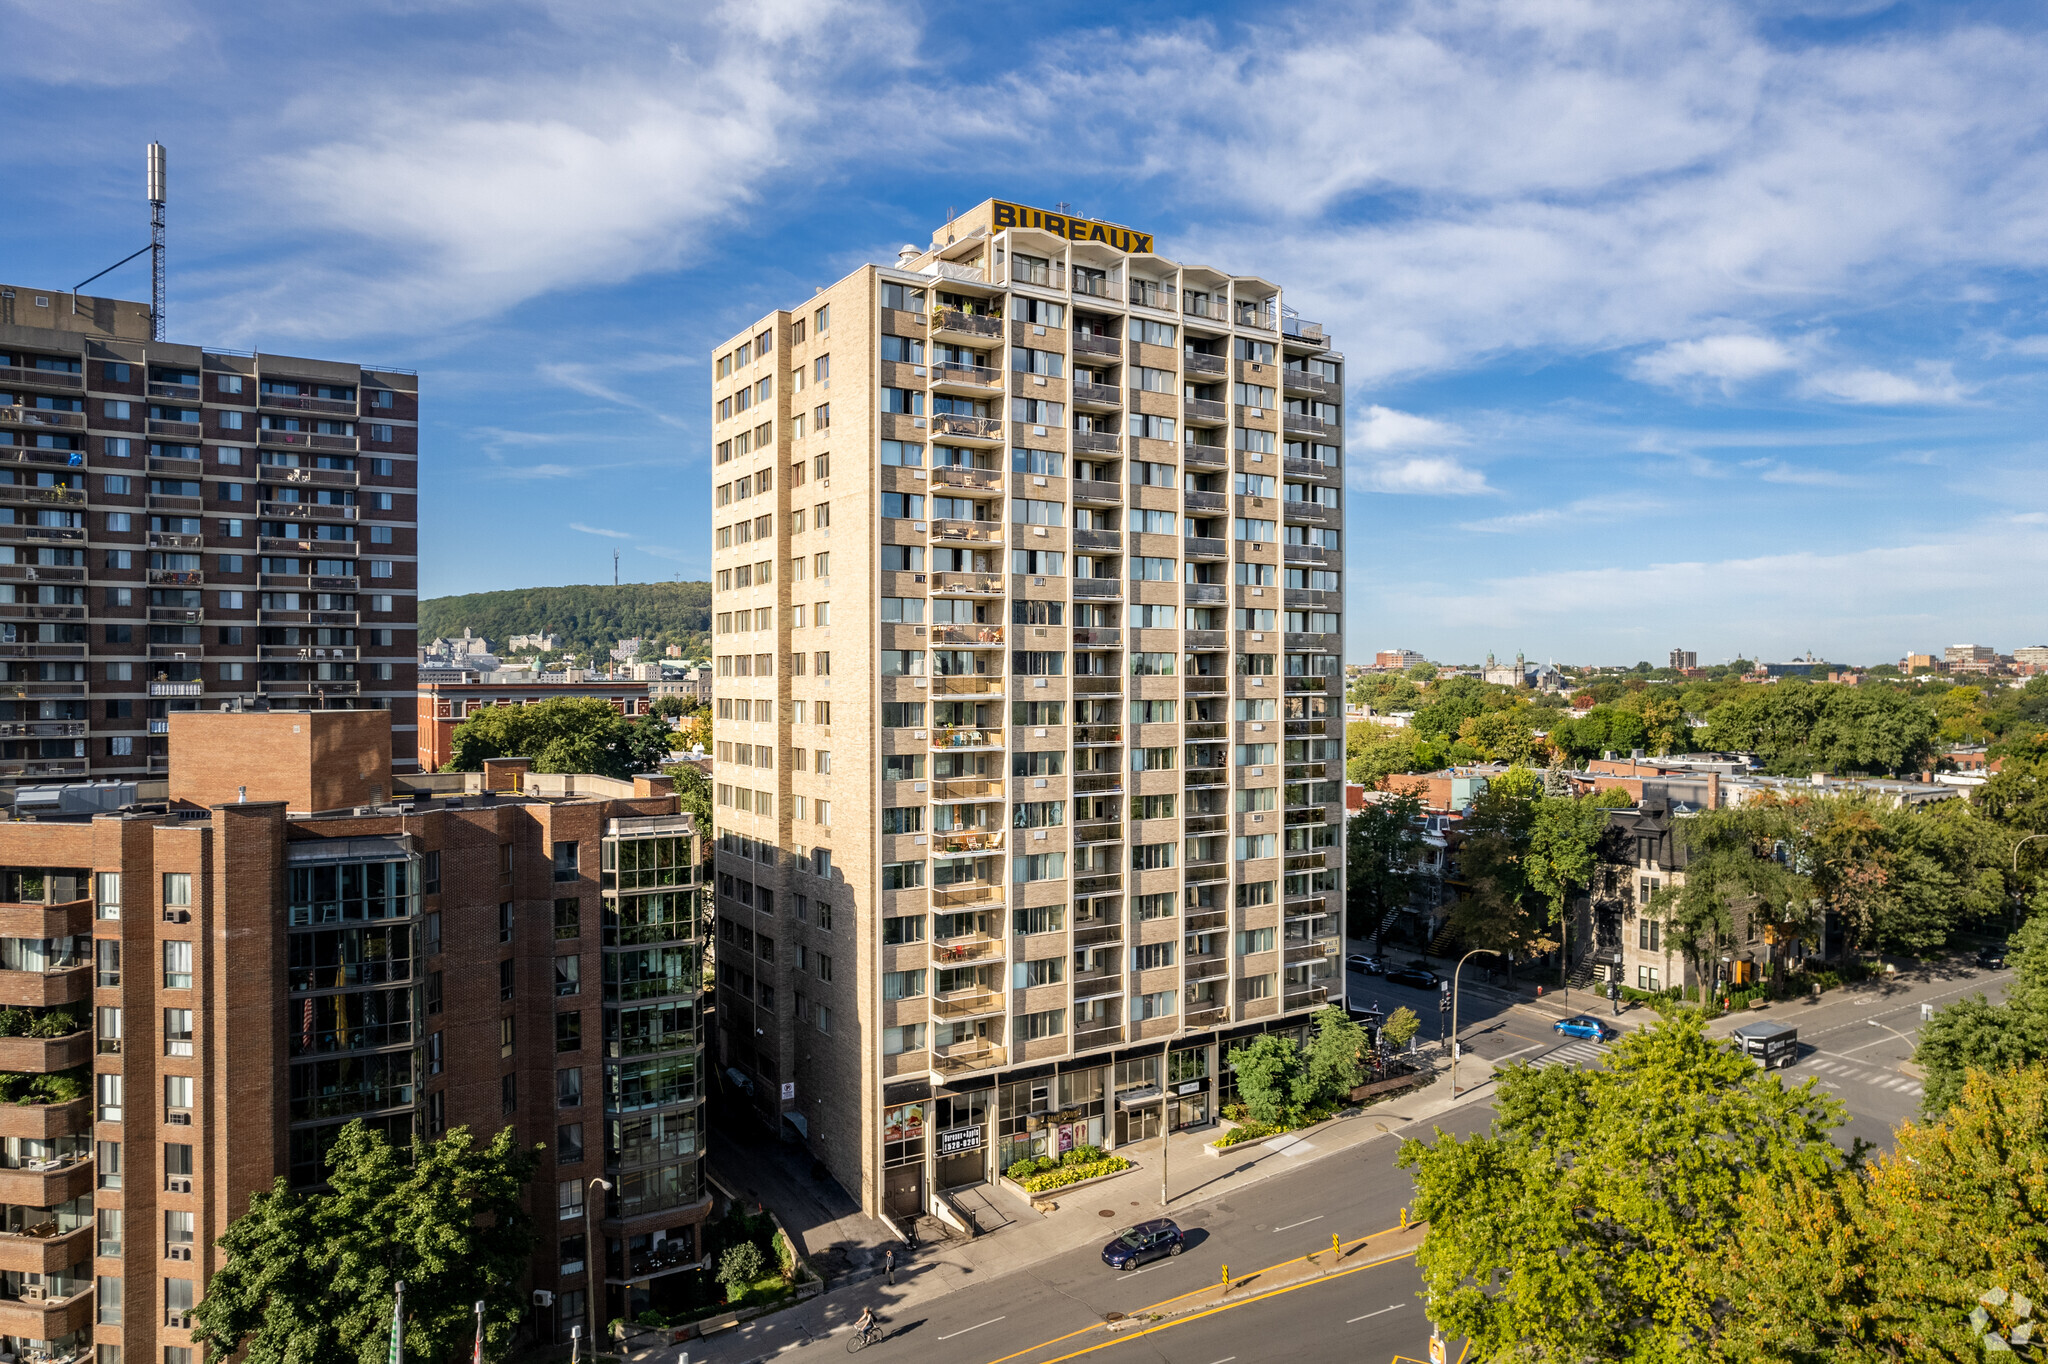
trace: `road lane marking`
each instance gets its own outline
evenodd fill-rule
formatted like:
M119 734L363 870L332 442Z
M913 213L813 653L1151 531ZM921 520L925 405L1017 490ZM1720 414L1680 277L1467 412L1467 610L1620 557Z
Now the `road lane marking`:
M1232 1356L1213 1362L1213 1364L1230 1364L1238 1358L1235 1356Z
M1145 1330L1087 1347L1047 1360L1042 1364L1062 1364L1092 1353L1252 1303L1259 1302L1366 1270L1384 1267L1415 1256L1415 1250L1408 1250L1381 1260L1335 1271L1331 1274L1255 1294L1233 1302L1224 1302L1210 1308L1160 1323Z
M936 1337L938 1341L948 1340L963 1335L987 1325L1006 1319L1006 1317L1001 1316L949 1334Z
M1345 1324L1353 1324L1399 1309L1403 1304L1395 1304L1348 1320Z
M1323 1220L1323 1215L1318 1215L1298 1222L1274 1228L1271 1230L1277 1233L1311 1223L1318 1220Z

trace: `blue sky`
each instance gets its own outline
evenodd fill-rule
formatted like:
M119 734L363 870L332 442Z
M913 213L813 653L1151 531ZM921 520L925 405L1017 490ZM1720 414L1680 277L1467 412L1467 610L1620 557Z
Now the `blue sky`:
M1396 645L1464 661L1495 651L1589 663L1799 653L1870 663L1965 640L2010 647L2047 640L2048 486L2041 471L2048 400L2048 28L2037 5L1815 0L1723 5L1591 0L1293 5L909 5L843 0L687 4L409 0L356 4L0 0L10 179L0 202L0 278L62 289L146 241L141 147L154 136L171 149L171 337L419 368L425 393L423 581L428 594L609 579L613 548L629 580L707 574L708 346L772 306L786 306L989 194L1075 209L1156 232L1162 253L1282 280L1301 313L1330 327L1349 359L1348 637L1355 657ZM142 297L147 275L131 266L106 291Z

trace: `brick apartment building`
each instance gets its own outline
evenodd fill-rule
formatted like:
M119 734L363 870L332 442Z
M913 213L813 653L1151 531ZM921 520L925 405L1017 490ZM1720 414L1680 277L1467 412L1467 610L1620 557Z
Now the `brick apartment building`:
M606 701L622 716L635 719L647 712L656 684L627 678L602 678L580 681L538 681L528 672L522 679L512 670L502 670L502 677L487 673L463 674L460 681L422 679L416 696L418 770L434 773L451 758L453 732L467 716L487 707L536 704L556 699L594 699Z
M153 341L147 304L0 285L0 764L0 798L19 782L162 777L167 759L165 720L170 711L261 699L271 709L395 709L399 770L411 770L416 617L418 383L410 371Z
M1222 1053L1249 1034L1298 1028L1342 994L1342 360L1319 325L1297 319L1274 282L1161 258L1143 232L987 200L884 265L864 266L792 309L772 312L713 350L714 708L721 1041L773 1122L787 1121L870 1211L909 1215L1029 1154L1142 1139L1212 1118L1230 1090Z
M322 1156L343 1123L360 1117L400 1141L462 1125L487 1135L510 1123L523 1143L547 1145L530 1198L541 1236L528 1286L557 1294L529 1325L560 1340L582 1318L593 1263L607 1266L603 1318L661 1302L664 1282L700 1256L696 1229L709 1207L701 1179L697 834L662 778L534 777L510 759L487 774L417 779L393 773L387 712L173 713L164 799L95 816L0 823L0 1004L77 1023L54 1037L0 1037L7 1082L26 1089L56 1074L84 1083L82 1098L0 1107L0 1349L17 1357L191 1364L189 1313L219 1261L214 1239L277 1174L304 1188L322 1181ZM600 1176L613 1186L586 1214L586 1195Z

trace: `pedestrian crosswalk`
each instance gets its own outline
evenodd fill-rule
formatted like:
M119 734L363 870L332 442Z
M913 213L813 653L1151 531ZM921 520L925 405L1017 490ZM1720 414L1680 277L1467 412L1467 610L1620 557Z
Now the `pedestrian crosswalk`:
M1908 1097L1919 1097L1924 1091L1923 1084L1890 1071L1859 1066L1816 1054L1807 1058L1789 1069L1795 1072L1808 1072L1832 1081L1848 1080L1895 1092Z
M1531 1060L1528 1064L1535 1070L1558 1065L1586 1065L1599 1064L1607 1050L1606 1045L1587 1039L1579 1039L1570 1042Z

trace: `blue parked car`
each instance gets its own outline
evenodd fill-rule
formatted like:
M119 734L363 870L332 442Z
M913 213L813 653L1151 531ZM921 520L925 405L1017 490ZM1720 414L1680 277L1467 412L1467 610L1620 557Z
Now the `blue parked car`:
M1134 1270L1148 1260L1180 1254L1184 1247L1183 1234L1174 1222L1164 1217L1144 1222L1121 1231L1102 1249L1102 1259L1108 1266L1121 1271Z
M1594 1017L1582 1014L1559 1022L1555 1026L1555 1031L1573 1037L1601 1042L1610 1041L1618 1035L1618 1030Z

